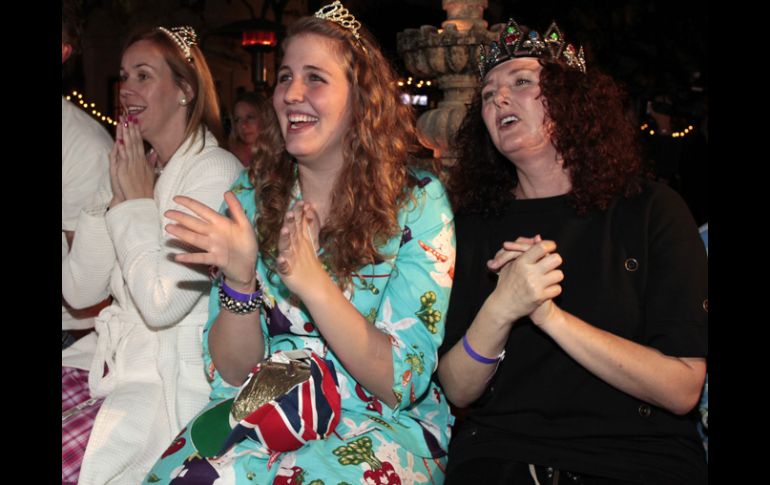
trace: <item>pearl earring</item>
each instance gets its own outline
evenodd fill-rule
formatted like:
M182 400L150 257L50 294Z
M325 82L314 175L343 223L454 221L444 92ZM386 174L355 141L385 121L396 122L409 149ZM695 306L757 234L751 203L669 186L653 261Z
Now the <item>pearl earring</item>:
M180 99L179 104L183 106L186 106L188 103L188 101L186 97L184 97Z

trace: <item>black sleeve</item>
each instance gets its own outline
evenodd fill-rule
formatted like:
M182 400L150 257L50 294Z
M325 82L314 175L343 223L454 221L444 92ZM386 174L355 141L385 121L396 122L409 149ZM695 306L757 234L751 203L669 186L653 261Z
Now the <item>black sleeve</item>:
M707 332L708 320L708 284L707 255L691 213L679 195L667 186L659 184L653 193L648 208L648 233L650 264L648 279L645 292L645 312L647 324L647 344L668 355L680 357L706 357L708 350Z

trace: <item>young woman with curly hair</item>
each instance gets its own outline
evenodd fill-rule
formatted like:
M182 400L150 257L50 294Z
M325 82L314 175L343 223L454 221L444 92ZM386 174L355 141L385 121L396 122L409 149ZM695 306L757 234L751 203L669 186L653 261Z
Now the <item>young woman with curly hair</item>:
M178 200L197 214L197 218L172 211L168 217L178 222L167 231L204 251L178 257L182 261L216 265L221 275L212 289L215 300L204 335L204 353L213 387L211 405L187 427L152 470L147 482L229 477L236 483L289 483L302 477L327 483L373 481L377 483L442 483L448 445L450 415L447 402L431 375L435 369L451 284L454 259L453 215L443 186L431 171L411 167L409 152L416 140L411 109L399 103L395 75L371 38L356 22L341 24L323 13L344 8L337 1L312 16L300 19L289 28L273 97L276 122L259 134L256 162L225 196L230 217L206 209L188 198ZM293 349L305 349L324 361L333 375L341 410L323 439L305 439L308 428L295 429L304 439L291 448L283 445L284 432L266 428L263 420L257 431L230 447L220 439L214 454L203 452L195 434L240 387L261 360ZM246 302L258 301L250 312L233 309L229 302L241 295ZM310 405L313 416L329 415L319 394ZM302 421L287 409L286 423Z
M449 401L459 407L469 407L464 424L452 438L447 483L556 483L560 480L571 483L705 483L705 457L689 412L697 404L706 371L707 337L707 262L694 221L685 204L669 187L641 178L633 125L625 119L621 93L611 78L588 66L572 47L540 41L560 38L561 34L541 37L511 22L501 37L498 52L492 47L481 62L482 85L457 137L462 154L448 182L457 215L457 267L438 374Z

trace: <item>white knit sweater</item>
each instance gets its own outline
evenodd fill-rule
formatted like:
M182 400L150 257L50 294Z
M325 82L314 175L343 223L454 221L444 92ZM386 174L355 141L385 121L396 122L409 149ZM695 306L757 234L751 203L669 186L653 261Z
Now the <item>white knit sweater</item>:
M62 353L62 365L85 368L90 371L89 382L92 397L105 397L92 431L81 468L79 485L138 484L181 428L206 404L210 389L204 374L201 343L202 327L206 320L210 281L205 267L186 265L173 261L173 255L187 249L165 232L164 226L172 221L162 215L169 209L188 211L172 201L175 195L186 195L218 210L228 189L242 168L236 157L218 146L213 134L205 132L205 145L200 152L202 138L199 134L195 143L188 139L167 163L155 186L153 199L135 199L124 202L104 213L111 194L103 192L80 215L72 250L62 264L62 294L74 308L91 306L112 293L114 301L96 317L96 334L80 340ZM105 365L110 371L102 378Z

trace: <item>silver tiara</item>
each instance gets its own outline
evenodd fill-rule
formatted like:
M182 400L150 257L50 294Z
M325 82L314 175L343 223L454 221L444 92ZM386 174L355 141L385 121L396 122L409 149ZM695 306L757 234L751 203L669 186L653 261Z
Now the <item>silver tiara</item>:
M339 0L335 0L334 2L319 9L314 15L315 17L334 22L340 25L351 32L356 39L360 41L358 31L362 24L342 5Z
M197 35L193 28L189 26L185 26L173 27L169 29L160 26L156 29L164 33L176 43L182 51L185 57L188 61L192 61L191 47L197 44Z

